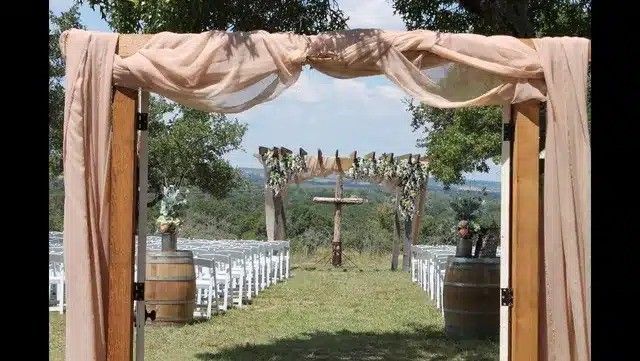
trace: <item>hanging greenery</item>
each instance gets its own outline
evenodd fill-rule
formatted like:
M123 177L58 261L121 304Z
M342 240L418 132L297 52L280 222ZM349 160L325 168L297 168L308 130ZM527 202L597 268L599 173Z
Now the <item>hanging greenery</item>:
M418 162L411 162L407 159L397 161L392 159L389 155L384 154L377 158L355 158L352 167L347 170L346 175L352 179L367 180L378 183L385 181L389 181L400 188L400 197L398 200L398 208L402 217L411 219L415 211L415 204L420 192L420 187L427 181L428 175L428 165Z
M277 196L286 186L288 182L292 181L296 175L298 175L307 170L306 163L303 155L295 155L287 153L281 153L277 156L273 150L268 150L263 157L268 173L267 186L274 191Z

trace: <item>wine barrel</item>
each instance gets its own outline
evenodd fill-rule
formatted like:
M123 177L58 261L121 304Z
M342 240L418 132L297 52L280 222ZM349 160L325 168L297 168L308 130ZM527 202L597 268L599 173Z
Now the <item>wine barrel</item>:
M500 301L499 296L500 258L467 258L453 257L446 271L443 292L443 302L445 326L445 333L449 336L455 338L480 338L497 337L499 333L499 313Z
M145 302L148 311L155 310L156 316L155 323L173 323L178 324L192 321L195 306L196 280L194 268L193 255L191 251L178 250L152 253L147 258L145 292Z

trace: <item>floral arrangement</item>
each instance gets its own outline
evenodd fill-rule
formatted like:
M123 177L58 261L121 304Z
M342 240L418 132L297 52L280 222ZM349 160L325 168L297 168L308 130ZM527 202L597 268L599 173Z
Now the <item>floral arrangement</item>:
M418 162L409 162L408 158L397 162L388 155L384 154L377 158L355 158L352 167L347 170L346 175L353 179L371 180L376 182L389 181L395 183L400 189L400 199L398 199L398 206L400 213L403 218L412 218L415 211L415 203L420 191L420 187L425 183L428 177L428 165Z
M156 221L159 227L161 233L175 232L177 228L182 222L178 217L181 210L187 203L186 194L189 194L187 189L183 194L175 185L163 186L163 195L160 206L160 215Z
M263 157L266 166L268 170L267 186L273 190L277 196L295 176L307 170L306 163L304 156L282 153L277 157L273 151L274 150L268 150Z

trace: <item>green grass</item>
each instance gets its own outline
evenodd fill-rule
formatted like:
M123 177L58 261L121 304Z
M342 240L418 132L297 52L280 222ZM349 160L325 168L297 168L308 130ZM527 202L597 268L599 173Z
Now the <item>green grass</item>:
M292 271L293 277L287 281L268 288L243 309L233 309L222 315L216 315L211 320L178 327L146 327L146 360L267 360L271 361L330 360L498 360L498 343L494 341L458 341L446 338L443 332L443 321L439 312L417 285L411 283L407 273L387 271L388 258L352 257L355 264L343 269L333 269L324 262L307 261L298 263ZM63 316L51 313L50 322L52 330L50 344L51 360L63 360Z

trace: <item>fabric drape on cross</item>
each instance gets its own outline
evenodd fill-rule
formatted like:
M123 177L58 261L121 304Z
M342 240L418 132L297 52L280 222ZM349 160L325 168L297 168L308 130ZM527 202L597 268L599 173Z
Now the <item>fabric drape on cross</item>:
M199 34L160 33L153 35L145 45L129 57L115 55L115 34L100 34L73 29L62 34L61 43L67 62L67 100L65 104L65 223L64 244L68 281L76 286L68 289L67 360L104 360L104 305L81 290L95 290L96 295L105 292L108 226L104 220L104 200L109 199L108 178L102 171L110 156L108 139L110 90L111 84L147 90L200 110L215 112L236 113L273 99L296 81L305 64L332 77L345 78L383 74L411 96L427 105L442 108L516 103L531 99L549 102L545 173L545 224L545 272L561 272L545 279L546 311L542 324L569 332L559 337L548 331L545 343L547 359L585 360L590 358L590 234L590 165L586 110L586 67L590 41L579 38L544 38L535 40L535 50L514 37L440 33L424 30L401 32L360 29L309 36L286 33L272 34L262 31L239 33L212 31ZM80 332L86 337L68 338ZM570 309L562 318L557 314Z

